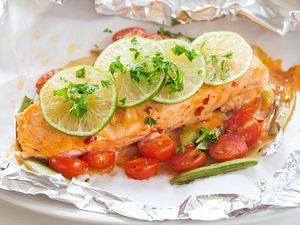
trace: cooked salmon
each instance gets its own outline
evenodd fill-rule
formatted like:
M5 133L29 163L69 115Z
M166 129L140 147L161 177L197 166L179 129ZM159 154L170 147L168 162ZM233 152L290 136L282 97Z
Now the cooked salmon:
M50 126L44 119L41 113L39 105L36 103L32 105L23 112L17 115L17 140L22 150L23 157L37 157L48 158L62 153L75 152L83 153L97 149L113 149L117 150L134 143L145 138L149 135L156 132L160 133L179 128L180 126L202 120L206 118L213 112L218 109L224 112L242 107L244 105L249 103L259 96L264 86L268 82L269 76L268 69L254 55L251 66L245 75L231 83L219 86L213 86L203 85L199 91L191 98L181 103L169 105L156 103L151 101L140 106L132 108L118 108L111 122L101 131L95 135L95 141L88 143L84 138L71 136L65 134ZM144 120L149 116L153 117L157 121L155 126L144 125Z

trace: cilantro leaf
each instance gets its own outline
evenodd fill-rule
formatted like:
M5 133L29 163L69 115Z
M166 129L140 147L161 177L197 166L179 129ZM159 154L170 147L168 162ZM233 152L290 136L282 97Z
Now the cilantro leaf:
M221 67L221 78L222 80L226 80L229 76L228 74L229 68L227 64L227 61L226 60L222 60L220 65Z
M125 105L126 99L126 97L123 97L120 101L121 105Z
M211 74L210 77L210 81L215 81L217 77L217 74L215 72Z
M112 33L112 30L110 28L106 28L102 31L105 33Z
M56 96L60 96L65 98L65 102L71 102L72 104L71 108L68 111L75 116L79 118L81 118L85 115L86 115L88 109L87 102L87 96L94 93L99 89L99 85L97 84L82 83L78 83L68 82L67 86L63 88L57 90L53 90L53 95ZM67 82L66 80L63 81Z
M188 58L191 63L197 56L198 55L194 49L190 50L189 50L183 45L178 45L176 44L175 46L171 48L171 50L174 54L178 56L184 54Z
M150 127L156 124L156 120L149 116L144 120L144 124L147 125L151 126Z
M111 84L112 85L111 81L109 80L101 80L101 82L100 82L102 87L104 88L108 88Z
M179 145L176 149L175 151L177 154L181 154L185 152L185 147L183 145Z
M135 36L131 38L131 43L136 44L137 44L137 37Z
M126 68L120 61L120 56L117 56L115 61L111 63L109 67L109 71L110 71L113 76L115 74L113 73L120 72L124 73L126 72Z
M210 54L209 56L209 60L210 59L213 66L215 66L218 62L219 61L216 55L214 54Z
M195 143L198 150L203 150L208 149L209 145L213 142L217 142L218 140L218 138L221 133L218 129L209 130L206 128L202 127L201 129L200 127L200 136L196 139Z
M129 52L130 51L134 53L134 57L135 59L139 56L140 52L137 48L129 48Z
M86 73L86 69L87 68L83 67L79 69L75 72L75 76L78 78L85 78Z
M73 104L71 108L69 110L72 114L79 118L82 118L87 112L87 100L86 96L82 96L78 97L74 97L76 98L71 97L71 100Z
M68 88L66 87L61 89L55 90L53 90L53 95L56 96L62 96L66 98L68 98Z
M177 35L168 30L163 26L161 26L157 32L159 34L165 35L173 38Z
M232 59L233 55L233 52L231 50L227 50L229 51L225 52L222 56L229 59Z

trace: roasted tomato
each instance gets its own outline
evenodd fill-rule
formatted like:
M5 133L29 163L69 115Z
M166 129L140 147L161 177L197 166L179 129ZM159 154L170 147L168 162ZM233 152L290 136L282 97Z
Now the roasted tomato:
M100 170L104 170L109 168L114 164L115 160L115 152L113 151L98 151L97 150L89 152L83 156L82 160L87 163L90 168Z
M156 138L138 142L137 146L139 151L145 156L151 158L157 159L161 161L163 161L167 160L171 158L175 152L176 148L176 143L167 135L163 135Z
M152 35L146 35L145 38L156 40L159 41L157 40L162 40L170 38L169 37L165 35L159 34L154 34Z
M209 149L209 153L212 158L218 162L228 161L234 159L246 157L248 150L247 144L246 143L242 138L237 135L231 134L226 134L219 136L218 141L211 144L210 143Z
M35 88L36 86L36 93L39 93L41 89L48 80L55 74L61 70L62 70L62 68L60 69L55 69L48 72L44 74L40 77L36 83Z
M114 42L120 39L127 37L131 37L136 36L145 37L146 35L146 30L144 28L136 27L131 27L129 28L123 29L114 34L112 38L113 42Z
M203 150L200 154L199 152L192 144L185 146L185 150L184 153L178 153L171 159L169 164L172 169L178 172L182 172L194 169L200 167L204 165L206 161L206 156Z
M87 168L87 164L83 161L82 160L70 157L62 156L57 156L49 159L49 164L51 168L57 172L62 174L65 177L69 179L71 179L74 177L80 176L81 175L85 172Z
M261 134L261 128L259 122L250 114L246 112L239 112L224 122L225 130L226 128L227 133L233 134L237 134L239 136L244 139L248 146L251 146L257 142Z
M125 171L128 176L135 179L142 180L147 179L155 175L158 169L159 163L159 161L155 159L147 158L135 158L137 159L130 160L126 162L125 167Z

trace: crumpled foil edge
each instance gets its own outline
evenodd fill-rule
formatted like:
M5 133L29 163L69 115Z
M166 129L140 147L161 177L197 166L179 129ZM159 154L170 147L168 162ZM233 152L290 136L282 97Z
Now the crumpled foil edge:
M300 29L300 7L295 0L278 1L274 0L266 1L251 0L239 1L229 0L225 2L216 0L208 1L197 1L193 0L187 1L181 1L177 0L169 1L162 1L146 0L142 1L134 0L120 0L116 1L112 0L95 0L95 6L97 13L104 15L116 15L137 20L149 21L170 26L176 21L182 24L188 23L192 21L210 21L225 16L235 17L236 16L242 16L247 18L268 29L283 35L292 30L296 30Z
M52 199L75 205L79 209L99 213L107 213L116 214L135 219L151 221L173 220L186 219L206 221L237 217L242 215L267 209L273 207L277 208L294 207L300 206L300 165L300 149L291 153L281 170L274 173L273 178L269 181L262 181L258 183L261 192L258 198L253 199L246 196L235 194L218 194L190 196L181 205L172 207L159 207L147 205L139 202L134 202L127 198L110 193L98 187L93 187L89 184L78 179L74 179L69 183L60 175L43 175L27 170L23 166L19 166L10 159L4 158L0 158L0 189L10 190L32 195L43 194Z

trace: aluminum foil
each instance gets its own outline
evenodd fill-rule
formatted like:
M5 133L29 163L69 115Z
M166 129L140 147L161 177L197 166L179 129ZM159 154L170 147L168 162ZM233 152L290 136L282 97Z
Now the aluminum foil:
M163 1L147 0L95 0L96 11L101 14L106 15L117 15L134 19L154 22L167 25L172 25L176 21L183 24L192 21L212 20L224 16L242 16L247 18L270 30L274 31L282 35L286 34L288 31L300 29L300 0L285 0L287 1L273 0L264 1L256 0L245 0L239 1L229 0L225 1L211 0L167 0Z
M300 206L300 150L293 151L280 171L275 172L272 179L268 181L262 181L258 183L260 190L260 194L258 198L251 198L246 196L235 194L218 194L190 196L178 206L170 207L160 207L148 205L140 202L131 201L130 199L110 193L98 187L94 187L87 183L78 179L74 179L69 183L60 175L42 175L28 170L22 166L18 166L13 158L0 157L0 189L11 190L32 195L43 194L52 199L71 204L82 210L100 213L107 213L116 214L135 219L151 221L174 220L184 219L201 220L205 221L236 217L253 212L259 211L274 207L279 208Z
M7 0L0 0L0 24L3 24L5 20L7 12L8 7Z

